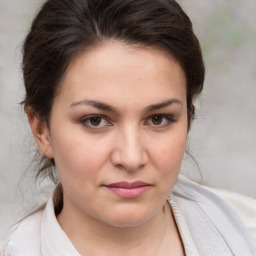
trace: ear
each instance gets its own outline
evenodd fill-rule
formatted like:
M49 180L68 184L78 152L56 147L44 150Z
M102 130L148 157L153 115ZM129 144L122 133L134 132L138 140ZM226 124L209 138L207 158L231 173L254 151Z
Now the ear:
M50 136L50 132L46 122L42 121L39 117L31 107L27 107L26 111L28 120L33 134L34 138L40 149L40 150L44 156L45 155L48 158L53 158L53 154Z

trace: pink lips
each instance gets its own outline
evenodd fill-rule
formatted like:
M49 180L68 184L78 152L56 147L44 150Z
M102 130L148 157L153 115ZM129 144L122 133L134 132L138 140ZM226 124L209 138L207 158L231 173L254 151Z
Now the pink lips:
M140 181L138 181L131 183L125 182L111 183L113 184L106 185L104 186L114 193L121 197L126 198L134 198L138 197L144 193L150 186L151 185Z

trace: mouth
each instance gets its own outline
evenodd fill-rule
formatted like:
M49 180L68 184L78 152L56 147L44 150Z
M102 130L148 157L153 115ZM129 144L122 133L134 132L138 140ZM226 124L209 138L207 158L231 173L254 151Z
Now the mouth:
M103 186L105 187L112 192L120 197L125 198L136 198L140 196L146 192L152 185L149 184L144 182L138 181L130 183L128 182L119 182L106 185Z

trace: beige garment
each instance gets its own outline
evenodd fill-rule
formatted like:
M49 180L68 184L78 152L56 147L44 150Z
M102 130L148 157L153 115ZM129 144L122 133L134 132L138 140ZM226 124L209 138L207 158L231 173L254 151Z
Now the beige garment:
M173 213L176 224L178 228L179 232L182 242L185 251L185 255L188 256L199 256L198 250L197 249L191 236L190 232L183 214L174 196L171 194L169 198L169 202Z
M215 193L227 202L236 212L242 220L247 228L251 231L256 241L256 200L250 197L245 196L241 194L234 192L221 189L213 188L208 188Z

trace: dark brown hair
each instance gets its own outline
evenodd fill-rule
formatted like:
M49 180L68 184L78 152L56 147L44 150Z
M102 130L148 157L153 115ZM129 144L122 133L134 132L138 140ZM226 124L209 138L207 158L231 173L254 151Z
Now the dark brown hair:
M187 83L187 94L188 120L189 126L194 113L193 99L202 91L205 71L200 45L193 31L192 24L190 20L176 1L172 0L48 0L43 5L34 20L30 31L25 40L23 48L23 69L26 92L24 103L25 110L29 106L49 127L49 117L53 101L58 87L67 68L75 57L87 49L98 45L107 40L115 40L143 47L151 47L163 50L172 55L180 64L185 72ZM42 165L38 173L54 177L49 168L54 163L54 159L46 159L43 155L41 161Z

